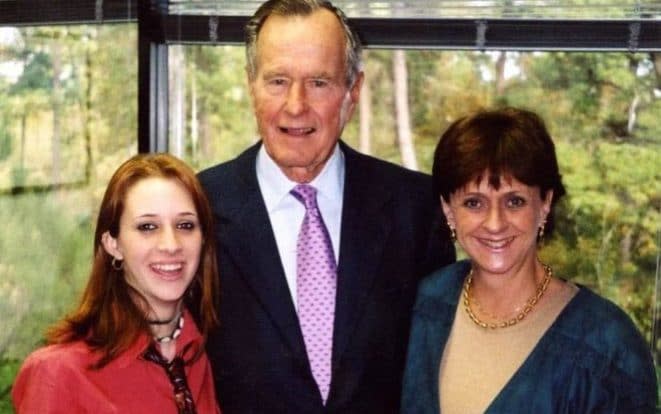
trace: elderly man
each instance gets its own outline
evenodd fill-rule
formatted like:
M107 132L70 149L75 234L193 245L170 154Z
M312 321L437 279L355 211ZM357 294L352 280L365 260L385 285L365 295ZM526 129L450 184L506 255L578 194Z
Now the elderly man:
M344 14L328 2L315 0L270 0L261 6L247 24L247 75L261 141L235 159L202 172L199 176L209 195L217 220L221 290L220 329L210 336L207 347L214 372L218 395L223 413L394 413L398 411L411 310L419 278L438 266L454 261L455 251L449 239L432 230L439 200L432 200L430 177L355 152L339 139L357 104L363 79L360 59L361 47Z

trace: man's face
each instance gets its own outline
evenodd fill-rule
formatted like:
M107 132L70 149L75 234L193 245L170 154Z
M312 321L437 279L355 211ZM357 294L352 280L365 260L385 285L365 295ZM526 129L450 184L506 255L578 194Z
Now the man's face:
M362 72L351 87L347 87L345 60L345 38L341 25L336 16L323 8L308 16L285 17L276 15L268 17L262 27L257 40L257 67L255 78L250 81L250 89L259 131L267 152L289 179L298 182L308 182L318 175L332 153L346 123L350 118L357 102L362 81Z

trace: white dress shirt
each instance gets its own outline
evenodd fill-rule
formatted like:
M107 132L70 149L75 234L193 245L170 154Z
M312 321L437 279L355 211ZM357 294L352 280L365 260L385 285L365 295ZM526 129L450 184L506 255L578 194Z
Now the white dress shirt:
M257 155L256 166L257 177L262 196L264 200L274 234L278 250L294 305L297 306L296 269L296 251L298 235L305 213L305 206L289 192L298 184L287 177L268 154L262 145ZM339 250L345 169L345 157L337 144L334 151L319 175L312 180L309 184L317 189L317 203L331 239L336 262L339 258Z

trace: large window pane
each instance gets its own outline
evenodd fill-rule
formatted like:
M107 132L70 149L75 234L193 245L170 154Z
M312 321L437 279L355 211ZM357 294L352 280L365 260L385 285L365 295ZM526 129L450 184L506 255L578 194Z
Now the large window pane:
M657 78L660 69L649 54L537 52L492 52L367 50L365 54L366 80L359 109L345 131L344 139L356 148L385 159L424 171L430 171L433 150L442 131L456 118L477 108L506 104L525 107L539 112L546 120L557 145L559 160L569 195L559 213L566 218L560 221L556 238L543 248L542 257L552 264L557 275L585 284L614 301L628 312L650 343L653 339L655 295L661 203L661 171L657 166L661 155L660 92ZM195 46L170 46L170 149L200 169L234 156L257 139L245 80L243 48L235 46ZM403 94L408 107L397 107L396 94ZM398 122L397 113L408 112L410 123ZM404 157L411 145L415 157Z
M231 158L256 140L256 126L251 113L250 98L245 77L245 60L243 47L231 46L194 46L188 47L172 46L168 48L169 67L169 147L171 152L184 158L198 168Z
M21 28L0 28L0 221L3 225L0 241L0 312L3 316L0 325L0 413L12 413L8 393L17 368L24 357L41 344L44 329L71 309L78 299L90 268L94 225L96 210L109 176L122 161L136 152L137 56L135 25L109 25L105 26L64 26Z

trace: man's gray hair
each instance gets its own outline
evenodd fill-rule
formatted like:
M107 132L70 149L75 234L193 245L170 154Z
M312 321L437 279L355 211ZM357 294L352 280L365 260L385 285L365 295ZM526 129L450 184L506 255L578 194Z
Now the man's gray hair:
M329 1L321 0L269 0L262 4L248 22L245 27L246 55L248 77L252 82L255 78L257 71L257 42L260 30L268 17L272 15L285 16L308 16L319 9L326 9L332 12L338 19L343 29L346 38L345 51L346 83L348 88L353 85L362 69L361 53L362 47L359 38L348 22L346 15Z

